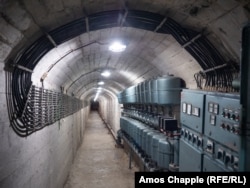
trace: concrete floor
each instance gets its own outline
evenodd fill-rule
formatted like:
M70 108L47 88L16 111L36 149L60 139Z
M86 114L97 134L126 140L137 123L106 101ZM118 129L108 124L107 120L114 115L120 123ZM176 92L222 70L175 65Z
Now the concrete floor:
M83 142L78 152L75 160L73 164L67 181L64 188L126 188L134 188L134 172L139 170L134 164L132 161L131 169L129 169L129 156L125 153L123 149L115 147L115 140L109 132L105 125L102 121L97 112L91 112L85 131L84 136Z

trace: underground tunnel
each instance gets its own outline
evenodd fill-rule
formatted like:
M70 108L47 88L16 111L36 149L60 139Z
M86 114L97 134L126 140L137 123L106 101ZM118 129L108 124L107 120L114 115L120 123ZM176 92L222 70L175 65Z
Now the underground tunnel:
M250 4L248 0L230 0L224 1L210 0L172 1L124 0L114 1L70 0L40 1L26 0L10 1L2 0L0 4L0 123L1 127L0 148L0 188L29 187L43 188L100 187L133 187L134 171L145 172L244 172L250 169L249 153L250 149L249 126L249 60L250 30L249 26ZM76 177L77 172L85 176Z

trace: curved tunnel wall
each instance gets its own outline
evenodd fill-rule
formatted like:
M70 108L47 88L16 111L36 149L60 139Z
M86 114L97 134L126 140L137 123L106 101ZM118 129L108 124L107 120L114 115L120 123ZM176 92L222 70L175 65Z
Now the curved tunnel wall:
M46 36L42 36L20 55L14 60L14 68L11 75L7 73L0 76L5 81L2 88L2 93L7 93L7 98L12 97L11 103L7 103L5 99L6 95L1 95L1 104L4 108L1 112L1 123L3 123L1 143L1 160L3 164L0 176L0 187L33 187L42 188L46 187L61 188L67 176L69 168L73 161L78 147L82 139L85 125L89 111L89 106L84 105L82 109L59 120L54 122L51 126L47 126L41 131L37 131L25 138L21 138L13 132L9 126L9 121L7 111L11 113L22 113L22 108L21 106L25 104L29 90L32 84L31 79L31 73L19 67L23 67L29 70L33 70L41 58L54 47ZM197 60L205 70L211 68L219 63L223 64L225 62L215 49L211 48L211 44L204 37L200 37L197 43L185 47ZM131 11L128 17L129 25L123 26L135 27L152 31L156 29L165 18L163 16L151 13L139 11ZM85 17L49 32L49 33L58 45L76 36L86 32L86 28ZM100 113L104 119L112 128L115 133L119 125L118 119L120 114L120 106L114 97L100 97ZM186 30L170 19L156 32L172 34L181 45L185 45L190 40L199 34L190 30ZM117 18L121 11L110 11L89 16L90 31L92 31L104 28L117 26ZM13 105L12 101L16 101L21 99L22 105ZM207 43L208 50L205 44L202 49L197 46L202 43ZM208 57L207 51L211 52L212 57ZM207 63L212 59L213 64ZM18 93L13 92L14 87ZM145 22L149 18L150 22ZM4 87L8 88L6 92ZM1 70L5 69L2 66Z
M208 70L217 66L223 66L224 71L219 74L226 74L227 78L233 79L231 75L229 78L228 74L231 74L232 64L227 65L229 70L225 71L227 67L226 61L213 45L203 36L199 33L182 27L169 17L165 22L164 20L164 16L148 12L140 11L129 11L125 22L123 26L126 27L134 27L151 31L155 31L160 33L171 34L197 61L204 70ZM23 67L29 70L33 70L41 58L52 49L54 48L53 44L47 36L42 36L19 56L18 56L14 62L16 65L12 73L11 87L10 92L12 92L12 98L10 102L14 103L13 105L9 105L13 114L11 115L12 120L19 129L30 129L25 124L25 122L29 121L30 117L23 119L23 112L26 107L30 90L32 88L31 73L19 67ZM86 24L86 20L82 18L47 33L52 37L56 45L61 44L70 39L87 31ZM113 27L117 26L119 15L124 15L126 12L116 11L110 11L91 15L89 17L89 31L92 31L109 27ZM202 87L197 78L197 83L198 87ZM209 86L210 81L205 84ZM230 83L227 80L224 84ZM205 77L210 77L208 73ZM216 82L211 84L216 86ZM210 76L214 78L214 74ZM79 108L77 108L72 111L73 112ZM40 126L41 128L47 124ZM227 89L228 85L225 86Z

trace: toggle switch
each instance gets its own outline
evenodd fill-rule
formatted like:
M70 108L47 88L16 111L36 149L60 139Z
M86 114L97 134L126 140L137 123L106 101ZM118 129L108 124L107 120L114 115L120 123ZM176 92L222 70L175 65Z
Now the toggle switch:
M221 160L223 159L223 150L219 148L217 154L217 158Z
M197 144L198 147L202 147L202 138L200 137L198 137Z
M238 157L234 156L232 157L234 158L233 167L236 169L238 169L238 165L239 165L238 162L239 164L239 160Z
M226 153L225 158L225 162L224 160L225 165L229 165L231 162L231 155L228 153Z
M197 135L193 135L193 140L191 141L195 144L197 140Z
M213 143L213 142L209 140L207 142L207 149L206 147L207 152L212 153L213 153L213 148L214 150Z
M188 138L189 141L191 141L192 137L192 133L189 133Z

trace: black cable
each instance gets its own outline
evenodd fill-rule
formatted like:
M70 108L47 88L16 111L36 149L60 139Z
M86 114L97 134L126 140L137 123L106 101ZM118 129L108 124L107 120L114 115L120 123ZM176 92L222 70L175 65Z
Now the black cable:
M28 135L60 119L76 112L82 108L81 100L75 98L33 86L32 87L31 73L15 67L13 71L10 86L10 91L11 95L9 104L11 121L13 129L22 136ZM167 18L163 25L158 29L165 17L159 14L143 11L133 10L129 10L123 25L125 27L133 27L153 31L157 28L157 33L171 34L179 44L185 46L185 48L199 63L203 70L207 70L214 67L225 63L225 60L212 44L203 36L191 42L194 37L198 36L198 32L188 29L183 27L171 18ZM81 18L50 31L39 38L30 46L19 54L14 61L14 65L20 65L31 70L33 70L42 57L57 45L61 44L66 41L86 32L88 26L90 31L119 26L119 18L124 16L125 12L117 9L112 11L101 12L90 15L86 18ZM205 82L206 87L214 86L216 81L220 79L218 74L210 73L206 73ZM196 74L195 79L198 87L201 88L203 78L200 74ZM232 79L228 73L221 73L224 79ZM53 95L58 97L50 101ZM86 19L88 19L88 25L86 25ZM49 35L53 41L49 40ZM46 104L49 100L50 105ZM221 81L225 85L225 81ZM31 94L29 89L32 89Z

